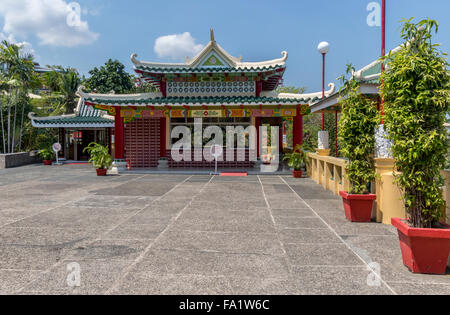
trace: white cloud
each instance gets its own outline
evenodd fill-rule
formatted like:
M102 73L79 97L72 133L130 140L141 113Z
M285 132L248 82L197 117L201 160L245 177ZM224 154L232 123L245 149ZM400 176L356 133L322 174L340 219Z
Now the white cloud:
M35 49L34 51L32 44L26 41L18 42L12 34L7 35L1 32L0 33L0 41L6 40L7 41L10 43L15 44L22 47L22 52L26 54L30 54L34 56L35 58L39 57L36 55Z
M82 14L76 14L77 20L76 26L69 26L68 19L74 15L74 9L69 7L70 3L64 0L1 0L0 11L0 15L4 17L4 23L3 32L6 34L12 34L18 37L26 37L34 34L40 40L40 44L46 45L72 47L80 45L89 44L96 40L100 35L89 30L88 23L77 18Z
M195 40L189 32L186 32L182 34L177 34L162 36L156 39L154 47L155 52L160 58L181 59L185 58L187 56L192 57L199 53L203 49L204 45L195 43Z

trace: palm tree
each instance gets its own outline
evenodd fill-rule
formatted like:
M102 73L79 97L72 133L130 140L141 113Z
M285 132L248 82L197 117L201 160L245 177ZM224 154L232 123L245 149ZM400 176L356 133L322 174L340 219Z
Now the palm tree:
M6 153L13 153L15 149L17 109L18 104L22 104L22 111L19 142L21 142L23 125L23 119L25 106L25 102L21 101L23 95L27 94L29 88L36 84L36 77L34 70L33 55L22 53L22 47L10 43L6 41L2 41L0 48L0 64L6 65L6 70L4 74L8 79L8 99L8 132L6 144ZM11 114L12 106L14 106L14 117L11 135ZM20 143L18 147L22 147Z
M76 93L81 81L77 72L73 69L68 69L64 72L60 74L60 91L63 95L64 99L63 104L65 109L65 113L67 114L72 112L76 105L75 99L77 98Z

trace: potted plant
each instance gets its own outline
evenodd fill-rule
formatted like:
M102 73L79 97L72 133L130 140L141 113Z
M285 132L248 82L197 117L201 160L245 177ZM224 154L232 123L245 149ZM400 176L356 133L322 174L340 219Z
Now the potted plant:
M367 188L368 184L375 180L375 171L373 155L375 148L375 136L374 132L377 124L378 116L375 102L360 93L360 83L356 78L352 77L348 79L343 74L340 78L343 83L339 93L341 98L342 110L341 118L339 122L339 131L338 136L341 146L341 153L348 161L346 168L347 176L350 183L350 191L341 191L340 194L343 199L344 208L347 219L353 222L371 222L373 203L377 196L369 193ZM347 76L355 71L352 65L347 65Z
M53 160L54 153L52 150L48 149L42 149L39 153L40 156L43 160L44 165L49 166L53 165L52 164L52 160Z
M96 169L98 176L106 176L108 168L111 166L113 161L108 149L109 148L93 142L82 151L90 153L90 160L89 160Z
M302 148L302 145L297 145L294 149L292 153L287 153L283 159L288 161L288 166L293 169L293 177L296 178L301 178L303 174L302 168L304 164L305 159L305 155Z
M447 61L444 56L432 42L432 32L438 30L438 22L427 19L415 24L412 19L404 21L402 36L406 43L398 51L386 57L387 71L383 74L382 94L384 98L385 122L389 138L392 142L392 154L396 162L396 182L401 189L408 218L393 218L392 223L397 229L404 264L414 273L437 274L445 274L450 250L450 226L438 222L442 215L444 202L440 186L440 172L445 166L448 146L446 131L444 125L450 99L450 84Z

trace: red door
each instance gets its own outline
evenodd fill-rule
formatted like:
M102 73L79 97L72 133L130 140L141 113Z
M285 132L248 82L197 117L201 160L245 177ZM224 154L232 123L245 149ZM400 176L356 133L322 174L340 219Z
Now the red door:
M129 161L131 168L148 168L157 167L160 156L160 118L145 118L141 119L136 119L132 122L125 125L125 152L126 160Z

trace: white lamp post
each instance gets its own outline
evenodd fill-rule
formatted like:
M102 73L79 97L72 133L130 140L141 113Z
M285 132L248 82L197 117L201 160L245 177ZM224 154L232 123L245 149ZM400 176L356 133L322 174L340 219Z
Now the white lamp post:
M319 154L324 155L329 155L330 152L329 147L329 133L325 129L325 115L322 111L322 129L319 133L318 138L318 150ZM329 52L330 48L330 44L327 42L321 42L317 48L319 52L323 58L322 81L322 98L325 99L325 55Z

